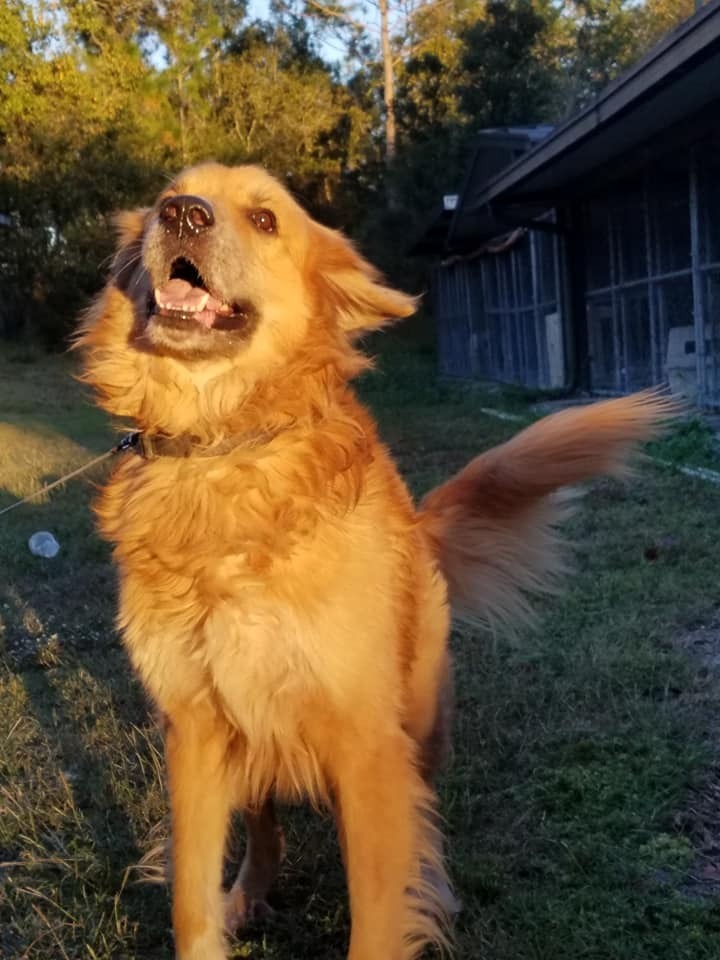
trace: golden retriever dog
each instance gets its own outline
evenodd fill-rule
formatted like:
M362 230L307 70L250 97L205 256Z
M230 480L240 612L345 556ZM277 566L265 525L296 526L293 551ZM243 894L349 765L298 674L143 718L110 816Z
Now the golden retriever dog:
M632 446L655 433L671 404L650 392L559 413L533 425L512 440L480 456L415 507L372 421L348 383L370 364L354 345L359 334L413 313L415 299L387 287L342 235L312 220L277 181L260 168L205 164L183 171L149 208L120 215L118 247L107 286L85 316L79 336L86 379L110 414L131 420L142 434L136 450L121 457L96 506L102 533L112 542L120 573L119 624L132 664L166 720L166 753L172 821L173 925L179 960L220 960L226 956L226 933L263 909L285 846L273 802L308 799L331 809L336 819L352 907L349 960L411 960L430 942L447 942L446 916L454 904L445 875L432 781L446 747L451 696L448 639L451 610L491 623L525 616L528 593L553 586L561 566L555 527L561 511L554 491L602 473L621 472ZM220 878L231 811L243 810L247 831L246 856L233 887L224 894Z

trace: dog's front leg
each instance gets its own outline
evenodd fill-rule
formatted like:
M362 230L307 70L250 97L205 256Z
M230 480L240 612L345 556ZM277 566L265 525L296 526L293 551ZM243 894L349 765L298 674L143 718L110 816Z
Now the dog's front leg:
M414 745L400 730L373 741L337 744L334 753L333 778L338 826L348 878L352 924L348 960L405 960L417 956L423 942L436 937L439 931L434 915L435 904L423 902L424 886L422 876L426 864L437 860L431 811L433 798L416 768Z
M173 867L173 924L177 960L224 960L226 955L223 931L223 899L221 889L222 864L231 799L230 773L228 763L231 753L231 733L226 722L207 700L197 705L184 705L170 712L166 743L172 819Z

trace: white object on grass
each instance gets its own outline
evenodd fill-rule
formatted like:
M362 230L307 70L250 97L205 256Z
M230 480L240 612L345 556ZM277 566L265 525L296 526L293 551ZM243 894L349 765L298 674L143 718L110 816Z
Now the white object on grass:
M52 558L56 556L60 549L59 543L51 533L47 531L38 531L31 536L28 541L29 550L35 555L47 558Z

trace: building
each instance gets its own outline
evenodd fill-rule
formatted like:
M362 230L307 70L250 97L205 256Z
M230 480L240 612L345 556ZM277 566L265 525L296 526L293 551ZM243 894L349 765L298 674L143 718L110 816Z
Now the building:
M446 375L487 379L542 388L582 388L597 394L618 394L669 380L672 388L708 407L720 407L720 3L704 6L601 93L589 106L556 128L539 127L484 131L478 138L473 160L457 199L452 197L414 250L437 258L433 284L441 367Z

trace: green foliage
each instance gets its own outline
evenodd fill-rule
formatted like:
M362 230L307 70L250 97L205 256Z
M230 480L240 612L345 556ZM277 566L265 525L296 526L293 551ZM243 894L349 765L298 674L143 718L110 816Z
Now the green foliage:
M0 330L10 334L25 331L52 344L61 339L100 280L102 263L112 251L113 237L109 219L115 209L144 202L161 186L164 174L211 155L230 162L263 161L281 173L293 172L292 186L320 205L332 202L341 171L355 160L363 135L363 117L348 92L321 61L308 55L301 59L288 36L277 30L241 26L242 9L235 4L179 3L160 7L68 1L64 25L49 27L25 5L12 0L0 17L0 72L12 79L0 97L0 137L5 155L0 181L0 211L12 216L13 227L0 231L0 261L3 265L4 293ZM144 54L142 43L154 36L165 51L169 66L161 70ZM136 33L122 25L132 20Z
M625 0L575 0L578 16L578 26L574 41L576 47L572 76L568 86L569 104L572 108L583 104L634 61L666 32L691 15L695 9L695 0L649 0L642 4L630 3Z
M352 95L333 78L326 65L307 50L298 49L296 38L286 32L265 27L249 27L233 43L206 81L205 94L213 110L201 133L202 142L192 144L194 156L202 156L209 135L217 157L228 162L265 162L279 173L290 177L293 188L321 203L332 199L343 170L357 162L359 144L363 136L364 118Z
M559 69L560 55L566 52L564 23L556 5L549 0L490 0L486 6L485 16L467 28L464 34L464 48L462 60L464 82L461 88L461 100L466 113L479 120L479 126L490 126L534 123L557 119L562 75Z
M720 550L712 518L720 507L717 487L646 464L631 483L599 482L580 500L567 535L576 544L576 571L565 594L543 603L540 629L511 640L459 630L451 637L458 684L453 759L439 784L450 871L464 907L456 923L458 960L715 960L720 954L720 911L702 872L717 869L717 778L712 775L720 702L716 584ZM161 851L168 823L161 736L113 628L116 584L109 551L93 530L89 503L106 467L6 516L0 528L0 952L3 960L169 960L173 955L168 888L139 882L141 857ZM435 381L433 357L402 340L376 337L368 345L379 354L376 371L363 378L362 389L416 494L422 494L489 445L509 439L518 425L483 415L488 397ZM0 443L0 507L108 448L113 436L104 419L81 395L66 357L8 363L0 350ZM344 875L330 820L308 810L282 810L288 841L272 923L253 925L233 946L233 956L261 960L341 960L346 954L349 923ZM62 550L52 561L32 556L26 546L28 535L42 528L55 532ZM676 540L648 560L647 545ZM702 662L690 653L700 645L708 653ZM707 794L707 822L698 809Z
M406 263L405 254L443 192L458 191L474 133L482 126L557 120L569 109L579 105L691 10L693 0L620 0L559 3L554 0L427 0L411 7L390 2L398 143L394 162L385 162L383 143L383 76L379 37L371 30L376 8L359 3L307 4L298 0L274 0L266 23L251 22L245 0L6 0L0 7L0 215L12 217L12 227L0 226L3 295L0 299L0 335L26 334L51 344L61 343L77 312L101 281L102 265L112 250L111 212L118 208L147 202L168 176L189 163L212 157L229 162L261 162L280 175L319 218L349 229L393 280L419 292L428 286L423 262ZM345 51L344 59L332 64L325 59L330 39Z

